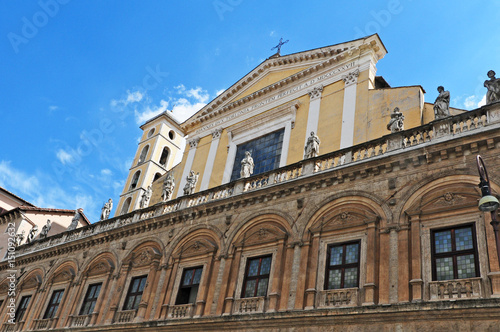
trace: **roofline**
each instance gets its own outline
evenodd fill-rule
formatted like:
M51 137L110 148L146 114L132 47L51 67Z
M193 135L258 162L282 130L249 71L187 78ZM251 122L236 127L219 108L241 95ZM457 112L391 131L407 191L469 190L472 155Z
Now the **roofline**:
M163 112L152 118L148 120L138 128L144 130L144 127L155 120L163 116L166 116L168 120L169 120L173 121L173 125L179 130L182 131L180 124L173 116L168 114L168 112L173 112L167 110Z
M83 219L87 225L91 224L87 217L83 212L83 209L78 209L74 210L64 209L44 208L23 206L20 206L15 208L8 211L0 216L1 217L6 216L12 213L14 213L18 211L27 211L38 212L57 213L70 215L74 215L77 211L82 215Z
M15 194L2 187L0 187L0 191L3 191L10 195L11 195L17 199L25 203L30 206L35 207L36 207L35 205L29 202Z

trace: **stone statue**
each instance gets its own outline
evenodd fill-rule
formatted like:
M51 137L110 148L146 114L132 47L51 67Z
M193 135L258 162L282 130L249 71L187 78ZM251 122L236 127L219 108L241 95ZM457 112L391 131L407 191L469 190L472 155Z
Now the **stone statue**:
M47 220L47 224L43 226L39 236L39 239L45 239L47 236L51 228L51 222L48 218Z
M16 247L21 245L23 240L24 240L25 233L24 229L22 232L15 235L15 243Z
M496 73L492 70L488 71L487 76L491 79L486 81L485 80L484 85L487 89L488 90L486 96L486 105L496 102L500 101L500 79L495 78Z
M242 159L241 164L241 169L240 174L241 178L246 178L250 177L253 173L254 167L254 162L252 157L251 156L251 152L247 151L245 153L245 157Z
M38 233L38 226L36 225L29 231L26 241L27 245L28 244L34 241L34 240L36 236L37 231Z
M76 229L78 225L78 223L81 217L80 212L83 209L79 209L75 211L75 214L70 224L66 230L69 231Z
M163 184L162 195L161 197L163 201L164 202L171 199L175 186L175 180L173 176L172 172L168 172L167 176L165 179Z
M443 86L439 86L437 89L439 93L439 94L435 101L434 106L435 119L439 119L444 118L450 115L449 108L450 99L450 95L449 91L445 91Z
M143 194L141 198L140 204L140 208L144 208L148 207L150 199L152 195L152 187L151 184Z
M107 201L109 202L105 202L102 208L100 219L100 220L104 220L108 219L113 206L113 202L111 198Z
M187 181L186 184L183 189L184 193L184 195L189 195L193 193L197 182L198 181L199 173L195 174L193 170L191 170L189 174L186 178Z
M319 146L321 142L317 135L312 131L310 136L307 140L307 142L305 148L304 159L312 158L318 156L319 154Z
M391 131L391 133L399 132L404 130L404 115L400 112L398 107L396 107L391 115L391 119L389 123L387 125L387 129Z

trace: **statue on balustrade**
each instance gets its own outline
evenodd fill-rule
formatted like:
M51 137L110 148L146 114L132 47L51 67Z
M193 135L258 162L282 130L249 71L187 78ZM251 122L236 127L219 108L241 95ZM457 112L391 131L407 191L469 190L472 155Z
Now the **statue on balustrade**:
M79 209L75 211L75 214L70 224L66 230L69 231L76 229L78 225L80 218L81 218L80 211L83 211L83 209Z
M34 240L36 236L37 231L38 233L38 226L36 225L32 227L28 234L26 242L28 244L34 241Z
M197 183L199 175L199 172L195 174L193 170L191 170L189 174L186 178L186 184L183 189L184 193L184 195L189 195L193 193Z
M399 132L404 130L404 115L400 112L398 107L396 107L391 115L391 119L389 123L387 125L387 129L391 131L391 133Z
M104 220L108 219L113 206L113 202L111 198L107 201L109 202L105 202L102 208L100 219L100 220Z
M252 157L251 156L251 152L247 151L245 153L245 157L241 162L241 169L240 174L241 178L246 178L250 177L253 173L254 167L254 162Z
M43 226L39 236L39 239L45 239L48 235L49 232L51 228L51 222L48 218L47 221L46 225Z
M163 184L162 195L161 197L164 203L165 202L171 199L175 186L175 180L173 176L172 172L168 172L167 176L165 179Z
M140 201L140 208L144 208L148 207L150 199L152 195L152 187L151 184L143 194Z
M319 147L321 142L319 138L313 131L310 133L310 137L308 137L307 142L305 148L304 159L312 158L318 156L319 154Z
M15 243L16 247L21 245L23 240L24 240L25 233L24 229L22 232L15 235Z
M435 101L434 106L435 119L441 119L446 117L450 115L449 108L450 99L450 95L449 91L445 91L444 87L440 85L437 89L439 93L439 94Z
M491 71L488 71L487 76L491 79L484 81L484 85L487 89L488 90L486 96L486 105L494 103L500 101L500 77L498 80L495 76L496 74L493 70L489 70Z

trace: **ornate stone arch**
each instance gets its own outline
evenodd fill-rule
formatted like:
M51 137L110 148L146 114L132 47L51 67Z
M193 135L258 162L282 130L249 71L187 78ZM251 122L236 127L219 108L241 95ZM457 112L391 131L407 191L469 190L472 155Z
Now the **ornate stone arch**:
M178 238L175 245L171 249L170 253L172 258L179 259L182 257L188 257L211 253L217 253L221 246L220 243L221 233L217 234L213 229L205 227L198 227L195 229L190 229L187 233L183 232L183 236Z
M78 272L78 267L76 263L72 260L66 260L57 266L51 274L45 281L46 285L48 283L50 284L62 282L72 282L74 279Z
M18 287L19 291L21 291L25 289L29 289L36 288L40 287L44 280L43 281L44 271L40 268L35 268L26 274L18 283Z
M92 257L88 262L82 269L83 273L80 275L93 276L108 273L112 273L116 269L117 263L117 259L115 254L111 252L105 252L103 253L99 253Z
M185 247L186 243L200 236L207 237L207 240L215 244L219 251L224 245L223 236L222 232L216 227L212 225L203 224L199 224L188 228L184 229L179 233L174 235L169 247L166 250L165 257L166 255L167 261L174 254L182 247Z
M130 250L128 255L123 259L122 265L126 264L133 268L145 266L150 265L153 260L161 260L163 250L161 242L150 239L143 241Z

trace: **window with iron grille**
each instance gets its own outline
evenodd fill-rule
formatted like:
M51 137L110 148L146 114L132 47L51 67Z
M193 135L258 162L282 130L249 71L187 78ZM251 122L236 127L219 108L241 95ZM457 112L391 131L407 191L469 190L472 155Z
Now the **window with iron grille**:
M253 258L249 258L246 265L244 281L242 294L242 298L251 297L266 296L267 294L272 259L272 255Z
M147 274L143 276L140 276L132 278L127 295L124 306L123 310L137 310L139 306L145 286L147 278Z
M93 313L96 304L100 291L102 284L103 283L99 283L90 285L89 286L85 296L79 315L89 315Z
M340 244L328 245L325 284L325 289L334 289L358 287L359 283L360 259L360 242L351 242Z
M182 277L181 282L176 301L176 305L195 303L200 282L202 273L203 267L193 267L195 268L184 269Z
M58 290L53 292L51 297L47 308L43 317L43 319L47 319L54 318L56 314L64 293L64 290Z
M23 318L28 306L31 299L31 295L27 295L29 296L24 296L22 297L15 315L15 320L19 322L22 321Z
M240 178L241 162L245 157L245 152L250 151L254 164L253 176L255 175L278 168L280 163L284 132L284 128L280 130L276 131L244 143L237 146L237 150L231 177L231 181L234 181Z
M432 231L432 258L433 280L439 281L444 280L472 278L479 276L479 270L475 229L474 225L467 225L450 228L437 230Z

